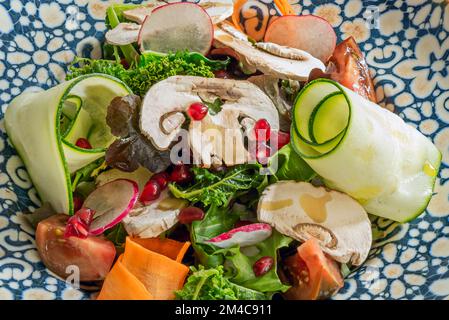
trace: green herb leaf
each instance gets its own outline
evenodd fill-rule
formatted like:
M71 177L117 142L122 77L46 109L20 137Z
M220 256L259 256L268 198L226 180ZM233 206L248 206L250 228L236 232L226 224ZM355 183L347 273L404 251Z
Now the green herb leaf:
M203 103L208 106L209 114L214 115L218 114L222 109L222 105L225 103L219 98L216 98L214 102L207 102L203 100Z
M313 179L316 175L312 168L295 152L289 143L276 153L270 160L269 169L273 174L270 178L271 183L282 180L309 181Z
M265 300L266 296L260 292L236 285L225 278L223 268L221 265L216 268L206 269L201 265L197 268L191 267L192 274L188 277L187 281L182 290L175 292L176 299L181 300Z
M175 197L185 199L193 203L201 203L206 206L213 204L219 207L227 204L233 199L254 188L256 188L263 182L265 177L259 174L260 165L256 164L246 164L233 167L223 174L219 173L211 173L208 169L200 168L195 168L194 171L197 181L193 186L183 189L174 184L169 184L169 189Z

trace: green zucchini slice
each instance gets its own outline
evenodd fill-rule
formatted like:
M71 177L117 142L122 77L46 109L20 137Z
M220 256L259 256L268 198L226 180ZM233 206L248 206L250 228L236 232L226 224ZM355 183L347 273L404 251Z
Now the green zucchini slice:
M71 181L71 175L81 168L104 156L106 148L115 140L106 123L106 114L109 103L115 96L124 96L132 93L130 89L118 79L102 74L90 74L65 82L46 91L24 93L15 98L8 107L5 114L5 125L8 136L22 159L42 201L49 202L57 212L69 214L73 214L73 205ZM88 138L93 148L88 150L79 148L75 145L77 138Z
M359 201L369 213L401 222L410 221L422 213L425 209L432 196L436 178L441 162L441 153L432 142L415 129L407 124L398 116L362 97L333 81L325 79L318 79L308 84L298 95L293 110L293 124L291 132L292 145L297 153L324 179L327 186L346 193Z

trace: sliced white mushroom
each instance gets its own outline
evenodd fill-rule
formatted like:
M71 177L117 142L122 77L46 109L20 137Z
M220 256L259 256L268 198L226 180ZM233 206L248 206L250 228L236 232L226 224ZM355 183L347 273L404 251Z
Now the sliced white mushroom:
M316 68L320 69L324 72L325 68L323 63L308 53L300 50L267 43L258 44L254 44L249 41L246 35L237 30L229 23L225 21L215 26L214 39L214 44L218 47L228 47L234 50L239 56L242 63L251 66L265 74L274 76L281 79L290 79L303 81L307 80L311 71Z
M279 118L277 110L270 98L266 95L255 85L247 81L241 81L226 79L183 76L173 76L152 86L143 100L140 119L140 128L143 134L150 139L154 146L161 150L167 150L178 135L185 118L183 114L192 103L214 102L218 97L222 102L221 111L213 115L209 113L202 121L191 121L189 129L190 146L195 155L199 157L204 165L218 165L222 162L228 165L244 163L248 161L248 154L244 146L244 137L240 120L246 118L257 120L262 118L266 119L274 130L279 129ZM219 136L215 141L210 139L214 134Z
M178 221L178 216L181 209L187 206L188 202L184 200L172 197L166 189L161 194L159 198L148 205L139 208L133 209L130 213L122 222L128 234L133 237L148 238L158 237L159 235L173 227Z
M280 84L279 86L280 79L276 77L268 75L259 75L248 78L248 80L256 85L269 96L275 105L280 115L280 129L284 131L289 131L291 124L291 117L290 113L292 108L292 104L287 99L284 91L280 89ZM299 86L299 82L294 80L290 80L292 86Z
M106 33L105 38L108 43L112 45L126 45L131 44L137 42L140 29L140 25L133 23L119 23L115 28L110 30Z
M132 9L127 10L123 12L123 16L127 19L139 23L137 24L142 24L146 17L146 16L150 15L153 10L158 7L164 5L168 4L167 3L162 1L153 1L151 2L146 4Z
M372 241L371 223L365 210L359 203L347 195L336 191L329 191L322 187L316 187L309 183L287 181L274 184L265 189L259 201L258 208L258 220L270 224L281 233L300 241L306 241L312 237L318 240L322 249L337 261L343 263L350 262L354 265L361 265L368 255Z
M225 20L232 15L233 11L233 0L200 0L197 4L201 6L208 13L214 25ZM154 9L168 3L161 1L152 1L141 6L131 9L124 11L123 15L126 19L142 24L146 17L151 14Z

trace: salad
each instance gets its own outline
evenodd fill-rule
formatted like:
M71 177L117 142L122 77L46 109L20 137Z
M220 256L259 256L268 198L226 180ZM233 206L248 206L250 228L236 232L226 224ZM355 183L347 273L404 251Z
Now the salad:
M276 0L269 4L270 10L255 10L258 0L201 0L197 3L181 2L170 3L155 0L139 4L114 4L107 9L105 21L108 28L103 46L103 59L75 58L64 82L45 91L22 93L11 102L5 113L5 125L8 136L24 163L43 204L27 217L36 230L36 243L41 260L51 272L64 279L76 268L81 287L96 291L99 300L172 300L267 300L277 296L294 300L330 299L343 286L345 277L367 260L377 233L372 217L380 217L400 223L411 221L424 212L431 198L442 155L432 142L394 113L380 106L364 55L352 37L338 43L334 30L326 20L313 15L296 16L287 0Z

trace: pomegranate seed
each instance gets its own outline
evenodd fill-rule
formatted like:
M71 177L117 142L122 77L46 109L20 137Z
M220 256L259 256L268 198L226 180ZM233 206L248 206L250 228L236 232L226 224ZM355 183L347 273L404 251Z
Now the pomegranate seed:
M258 277L262 276L271 270L273 266L274 262L273 258L269 256L266 256L261 258L254 263L253 268L254 274Z
M64 234L64 238L75 237L83 239L87 238L89 234L89 227L92 222L95 211L87 208L82 208L76 212L67 222L66 228Z
M253 222L245 220L240 220L235 223L234 228L237 228L245 226L251 224L253 224Z
M145 205L148 201L149 202L153 201L159 198L161 192L161 188L157 181L153 180L150 179L145 186L143 191L140 197L140 201L144 203Z
M178 216L179 222L182 224L189 224L193 222L194 221L198 221L203 219L205 215L204 211L199 208L195 207L188 207L181 210Z
M187 166L183 164L178 164L180 165L176 165L170 175L170 181L173 182L180 184L186 183L191 181L193 177L188 166Z
M88 140L84 138L79 138L76 142L76 146L83 149L92 149L92 147Z
M270 125L266 119L260 119L255 123L254 127L255 137L256 137L256 141L268 141L270 138L271 133L271 129Z
M277 132L278 146L278 150L279 150L290 142L290 133L286 132L279 131Z
M271 148L265 144L263 143L257 145L256 156L257 161L261 164L264 165L268 164L268 161L271 155Z
M74 211L76 212L81 209L84 201L83 200L81 197L75 195L74 197L73 195L73 201Z
M200 121L201 120L206 116L208 111L208 107L205 104L196 102L198 103L194 103L188 108L187 112L192 119L196 121Z
M151 181L152 180L156 181L159 185L161 190L164 190L167 186L169 182L169 177L168 173L164 172L160 172L151 177Z
M223 70L216 70L218 71L214 71L214 74L216 78L226 79L230 79L231 78L229 73L227 71Z

